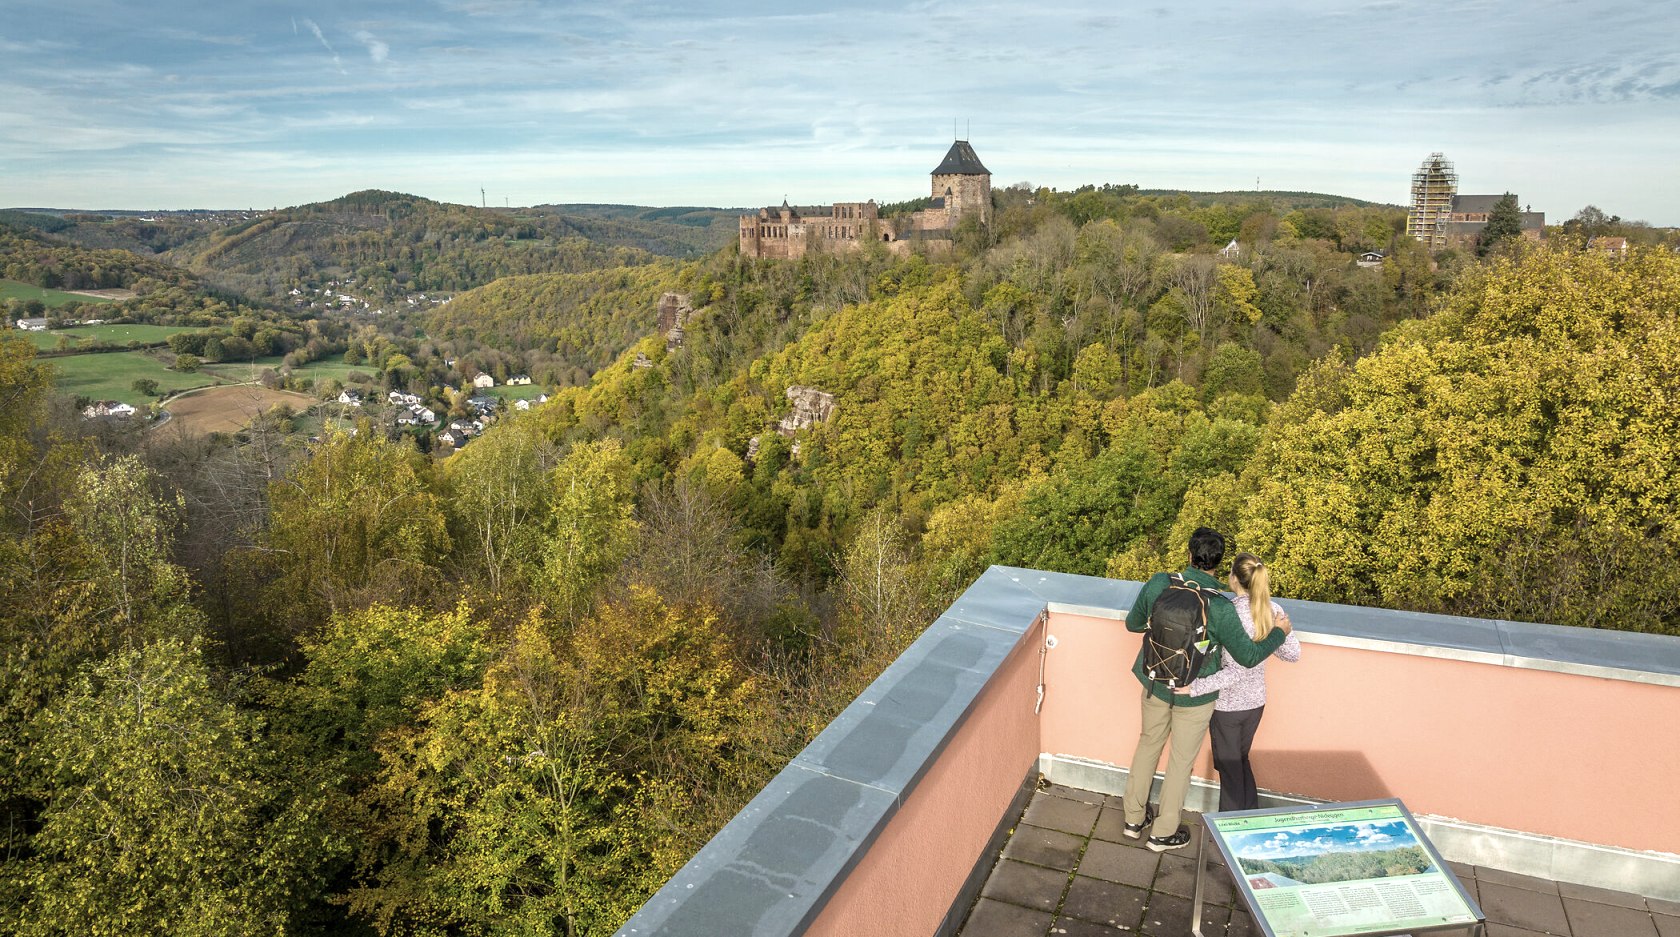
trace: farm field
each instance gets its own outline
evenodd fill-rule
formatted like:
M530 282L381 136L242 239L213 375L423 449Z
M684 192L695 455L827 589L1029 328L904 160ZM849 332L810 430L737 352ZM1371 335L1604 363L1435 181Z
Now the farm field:
M73 302L87 304L110 303L113 299L102 296L84 295L40 287L7 279L0 279L0 299L39 300L48 308L57 308Z
M47 361L58 371L57 390L64 395L82 395L94 400L118 400L140 407L148 404L154 399L133 391L131 384L137 379L149 378L157 381L160 391L167 392L205 386L214 383L214 378L209 375L194 373L183 374L169 370L155 357L144 352L115 352L67 356Z
M244 361L202 365L200 370L226 380L240 382L254 380L266 368L281 370L284 356L267 356L248 362ZM338 360L321 360L292 369L291 374L298 377L310 379L318 383L327 379L335 379L344 384L352 372L359 373L371 379L378 377L378 371L363 365L347 365Z
M16 331L15 335L31 342L38 351L49 351L57 349L60 336L55 332ZM75 342L73 337L70 341L70 346L74 347Z
M213 387L180 396L165 406L171 416L171 424L178 422L190 433L233 432L243 427L256 416L282 403L302 412L317 402L309 396L287 391L272 390L258 386L241 385Z
M523 399L533 400L547 391L544 387L535 383L528 385L502 385L487 389L489 393L510 402Z
M111 324L94 326L77 326L58 330L58 334L68 335L75 339L97 339L111 345L125 345L132 340L144 344L151 344L165 341L170 335L201 330L194 327L164 326L145 324Z

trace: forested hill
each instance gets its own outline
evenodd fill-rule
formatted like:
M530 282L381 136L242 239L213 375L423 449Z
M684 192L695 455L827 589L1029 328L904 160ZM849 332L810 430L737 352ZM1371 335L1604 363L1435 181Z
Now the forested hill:
M648 264L578 273L546 274L508 277L458 295L449 303L432 311L426 319L426 333L438 340L483 345L522 355L530 370L565 375L567 384L579 384L655 328L654 308L660 293L680 288L679 266L668 261Z
M0 276L41 287L72 290L148 288L153 285L188 286L197 280L191 274L161 259L122 249L96 249L69 242L62 237L63 226L23 225L17 217L23 213L14 212L0 218Z
M329 201L280 210L200 237L173 249L170 256L215 282L254 295L276 296L300 285L317 285L329 279L353 279L362 298L389 300L414 292L452 292L482 285L504 276L552 272L573 272L649 262L654 255L643 249L592 239L558 216L530 215L440 203L410 195L370 190Z

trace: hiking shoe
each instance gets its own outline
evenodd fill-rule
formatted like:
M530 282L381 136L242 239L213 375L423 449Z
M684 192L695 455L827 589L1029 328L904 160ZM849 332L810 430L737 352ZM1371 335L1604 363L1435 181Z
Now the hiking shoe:
M1147 804L1144 820L1137 824L1123 823L1123 835L1130 839L1137 839L1141 837L1144 829L1152 823L1156 815L1153 804Z
M1150 837L1145 845L1152 851L1161 852L1182 847L1189 844L1191 838L1189 830L1185 827L1181 826L1173 835L1165 837Z

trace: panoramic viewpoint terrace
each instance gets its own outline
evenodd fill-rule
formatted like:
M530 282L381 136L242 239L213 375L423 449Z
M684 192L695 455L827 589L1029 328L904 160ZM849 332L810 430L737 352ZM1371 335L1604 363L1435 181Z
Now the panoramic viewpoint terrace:
M1138 730L1138 685L1128 670L1139 643L1121 621L1141 584L993 566L619 930L619 935L894 935L1189 934L1193 846L1159 856L1118 835L1118 806ZM1680 937L1680 802L1672 792L1680 764L1680 640L1658 636L1360 608L1284 599L1304 645L1301 663L1269 667L1270 700L1252 755L1265 807L1400 798L1489 918L1489 935ZM1249 934L1251 925L1225 871L1215 867L1210 879L1201 934ZM1204 745L1188 807L1214 809L1217 779Z

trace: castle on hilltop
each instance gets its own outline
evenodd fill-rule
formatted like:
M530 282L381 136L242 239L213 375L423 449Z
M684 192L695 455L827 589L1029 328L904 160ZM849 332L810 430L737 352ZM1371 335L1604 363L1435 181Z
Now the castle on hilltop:
M956 140L931 175L931 204L896 226L882 220L875 200L802 208L790 206L786 200L778 207L764 208L740 218L739 238L741 255L757 258L796 259L813 250L856 250L866 241L886 242L896 250L907 249L910 242L948 240L960 220L975 216L983 223L989 222L991 206L991 175L978 158L968 141Z

